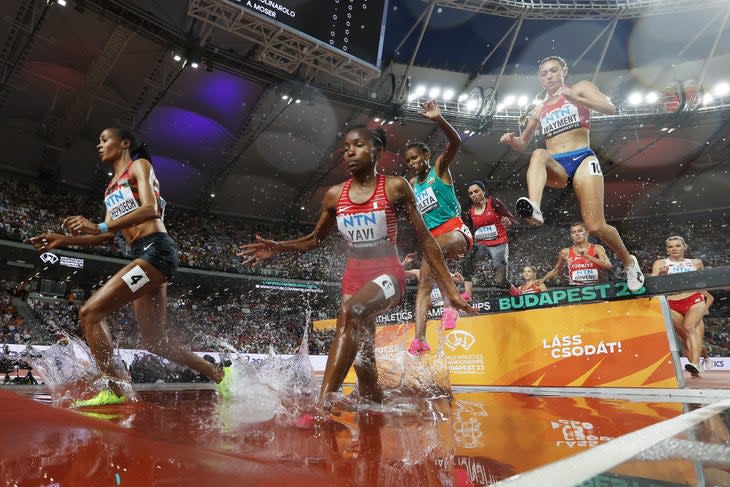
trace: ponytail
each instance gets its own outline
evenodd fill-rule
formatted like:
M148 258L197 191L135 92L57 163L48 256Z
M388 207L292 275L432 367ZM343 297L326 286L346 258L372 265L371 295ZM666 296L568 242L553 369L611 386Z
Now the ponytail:
M112 130L116 131L117 135L123 140L125 139L130 141L129 152L132 159L144 158L151 162L152 162L152 157L148 147L146 144L142 143L131 129L126 127L114 128Z

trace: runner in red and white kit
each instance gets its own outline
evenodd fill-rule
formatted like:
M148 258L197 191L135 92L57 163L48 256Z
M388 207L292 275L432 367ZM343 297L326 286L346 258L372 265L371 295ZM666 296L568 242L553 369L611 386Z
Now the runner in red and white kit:
M523 283L517 287L517 294L530 294L539 293L547 290L545 284L540 280L536 280L536 271L534 267L530 265L524 266L522 271Z
M504 203L501 202L498 198L486 195L486 187L482 181L473 181L468 187L468 195L472 202L467 221L471 222L471 229L474 236L475 244L471 252L467 254L462 265L462 273L464 277L465 295L467 300L471 298L475 264L485 259L486 255L490 255L495 271L495 285L504 288L507 284L507 274L509 249L507 227L516 223L515 219Z
M224 380L224 371L203 359L166 334L167 283L173 276L178 264L178 248L167 232L163 221L164 203L146 146L140 143L133 132L124 128L108 128L101 132L97 147L100 161L110 167L114 174L105 192L106 215L104 221L97 224L79 215L66 218L63 223L70 235L48 232L29 239L36 249L42 253L63 246L94 246L108 244L114 240L116 231L121 233L132 250L133 260L114 275L86 301L79 311L80 324L86 341L108 385L92 398L76 400L73 405L79 407L123 402L129 399L122 394L129 377L114 365L112 338L104 320L109 314L131 302L146 349L160 356L193 369L220 383ZM222 390L225 396L227 383Z
M512 132L502 135L500 142L508 145L518 152L524 152L539 125L545 138L545 149L537 149L532 152L527 173L528 197L517 199L516 212L535 225L541 225L544 221L540 207L545 186L561 189L572 185L580 207L581 217L588 231L607 245L624 264L627 286L633 292L643 287L644 277L635 256L630 254L616 229L606 222L604 211L604 181L599 160L590 148L590 110L612 115L616 110L610 99L591 82L586 80L580 81L571 86L565 84L568 68L566 61L558 56L550 56L540 61L538 72L540 81L545 89L539 103L531 112L526 128L519 136Z
M683 343L685 354L689 362L684 368L694 377L699 377L703 370L699 360L703 353L704 325L703 317L708 314L714 299L712 295L705 290L678 293L667 297L674 326ZM685 258L685 253L688 247L684 239L680 236L671 236L666 241L667 258L655 260L652 270L652 275L657 276L696 271L704 268L703 262L699 259L693 259Z
M567 263L569 286L580 286L598 283L600 279L599 271L612 269L612 265L606 254L605 250L600 244L592 244L588 242L588 233L583 223L575 223L570 228L570 235L573 243L571 247L561 249L555 267L538 281L544 282L557 276Z
M360 358L355 363L360 397L381 402L384 396L378 384L374 350L375 318L400 302L405 291L405 274L396 249L397 212L405 214L413 227L424 255L437 282L452 305L471 314L476 312L460 296L448 271L438 244L428 231L418 210L412 188L403 177L376 175L376 164L386 146L385 132L381 129L375 131L364 127L351 130L344 139L344 159L353 178L329 188L325 195L319 220L311 233L298 239L279 242L258 238L255 243L243 245L240 255L246 256L245 264L257 265L281 252L306 251L318 246L336 224L348 244L349 254L342 281L343 302L337 318L336 335L330 348L319 399L320 406L328 407L327 394L338 390L358 353Z

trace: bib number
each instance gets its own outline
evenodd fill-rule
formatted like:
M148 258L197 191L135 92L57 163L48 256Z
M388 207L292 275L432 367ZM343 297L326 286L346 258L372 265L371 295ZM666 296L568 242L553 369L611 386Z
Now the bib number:
M598 280L598 271L595 269L580 269L578 270L573 270L571 278L574 282L594 282Z
M475 238L480 241L485 240L495 240L498 236L498 231L495 224L491 224L493 225L483 226L477 229L475 233Z
M366 213L347 215L337 215L337 222L338 228L344 237L349 241L351 246L359 248L376 246L381 244L387 240L387 218L384 210Z
M129 186L124 186L110 194L105 199L105 205L112 220L115 220L139 208L139 206Z
M423 215L428 212L438 207L438 202L432 187L428 187L416 195L417 210Z

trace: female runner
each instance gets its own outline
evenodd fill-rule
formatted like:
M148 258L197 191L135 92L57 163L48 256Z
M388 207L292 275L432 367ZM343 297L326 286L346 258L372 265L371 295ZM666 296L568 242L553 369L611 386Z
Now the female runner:
M132 303L136 319L139 324L145 348L151 352L197 371L218 383L224 379L224 371L203 359L167 336L165 330L167 298L167 284L178 267L178 247L167 233L163 220L165 206L146 146L138 142L134 133L127 129L109 128L101 132L97 148L101 163L111 166L114 175L105 192L106 217L102 223L94 223L82 216L72 216L65 219L62 225L71 235L48 232L29 239L37 250L43 252L66 246L95 246L112 243L116 232L121 232L132 252L133 260L114 275L86 301L79 311L80 324L86 341L109 386L92 398L75 401L75 407L125 402L121 384L127 377L114 365L112 337L104 320L108 315L128 303Z
M436 122L447 137L447 145L442 153L431 166L431 153L429 147L420 141L409 145L405 153L405 160L409 169L414 176L411 180L414 190L418 208L428 229L435 239L447 259L467 254L473 243L471 233L460 217L461 208L454 190L454 183L449 167L455 157L461 142L460 136L452 126L442 117L437 103L433 101L424 102L421 115ZM430 347L425 338L427 317L431 306L431 294L434 283L429 261L422 259L415 305L415 336L408 350L415 355L428 352ZM442 320L448 328L453 328L459 313L450 307L447 299L443 309Z
M532 110L525 130L518 136L512 132L502 135L500 142L508 145L518 152L525 151L539 124L545 139L546 149L537 149L532 153L527 173L528 197L517 199L516 212L534 225L541 225L544 221L540 207L545 186L562 189L571 183L580 205L581 216L588 232L602 240L624 264L628 288L634 292L643 286L644 277L635 256L631 255L625 246L617 230L606 222L604 212L604 191L603 176L599 161L590 147L590 111L594 110L606 114L614 114L616 109L612 102L590 81L580 81L571 86L565 84L568 68L565 60L557 56L550 56L539 62L539 79L545 89L544 99Z
M671 312L674 327L683 343L683 347L689 363L685 365L685 369L694 377L699 377L704 369L700 364L700 358L703 353L703 344L705 327L703 317L707 315L714 300L713 296L705 290L684 292L672 295L667 298ZM655 260L652 270L652 275L665 275L699 270L704 268L703 262L699 259L690 259L685 257L685 253L688 247L684 239L680 236L671 236L666 241L667 258Z
M380 175L376 173L376 165L386 145L385 131L375 131L364 127L351 130L344 139L344 158L352 178L329 188L325 194L319 219L312 233L298 239L278 242L257 237L257 242L243 245L239 255L246 256L244 264L256 265L282 252L303 252L317 247L336 224L349 247L349 255L342 279L343 300L337 320L335 337L330 347L319 398L319 406L328 407L328 394L337 391L341 386L350 367L354 362L360 396L371 401L382 402L383 394L378 384L374 350L375 317L400 303L404 294L406 276L396 248L398 212L405 214L415 231L425 258L439 285L453 306L471 313L475 312L460 296L449 273L438 245L427 229L417 209L415 196L407 181L401 177Z
M489 255L495 270L495 285L499 287L505 287L508 281L507 277L509 248L507 228L516 223L513 216L505 204L495 197L487 196L486 185L481 181L473 181L468 187L468 195L472 202L467 221L470 221L475 241L475 245L471 252L467 254L463 263L463 272L466 298L470 299L473 287L472 280L475 264Z

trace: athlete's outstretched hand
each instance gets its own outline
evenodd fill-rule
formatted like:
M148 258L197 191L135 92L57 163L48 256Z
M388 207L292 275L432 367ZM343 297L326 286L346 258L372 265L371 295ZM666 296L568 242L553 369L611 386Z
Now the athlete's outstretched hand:
M62 226L67 229L73 235L79 235L83 234L90 235L99 235L101 232L98 225L90 221L82 216L79 215L68 217L63 221Z
M48 231L48 232L29 238L26 242L31 244L39 252L46 252L65 245L66 236L61 234Z
M417 256L417 252L411 252L413 253L409 253L406 255L401 263L404 267L414 262Z
M240 257L246 257L242 264L254 267L260 264L260 263L273 257L279 253L278 247L280 242L264 239L257 235L256 238L256 242L248 244L244 244L240 246L240 251L236 255Z
M447 296L448 301L450 306L469 315L477 315L479 312L479 310L469 305L457 291L452 295ZM456 288L453 289L456 290Z
M516 141L517 137L516 137L514 132L504 133L500 138L500 143L512 146Z
M421 104L422 110L418 113L421 115L432 120L436 119L441 115L439 107L436 101L432 100L428 100Z

